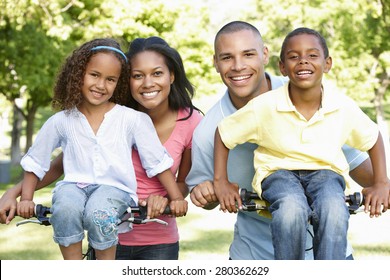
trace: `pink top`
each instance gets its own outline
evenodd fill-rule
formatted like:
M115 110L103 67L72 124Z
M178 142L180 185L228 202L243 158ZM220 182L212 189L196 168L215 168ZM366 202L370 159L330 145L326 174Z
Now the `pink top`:
M168 226L163 225L156 223L151 223L139 225L134 224L132 231L125 233L119 235L119 244L129 246L140 246L175 243L179 240L178 227L177 229L176 219L166 216L161 216L160 219L168 222ZM174 164L171 168L172 173L176 174L180 165L182 155L185 149L191 149L192 145L192 135L195 128L201 120L202 116L198 111L194 110L192 116L188 119L184 121L177 121L174 129L167 141L163 144L171 156L174 160ZM137 183L137 194L140 199L145 199L151 194L156 194L166 196L167 194L164 187L160 183L157 177L148 178L141 164L137 151L133 148L132 156ZM178 119L186 117L189 113L182 108L178 113Z

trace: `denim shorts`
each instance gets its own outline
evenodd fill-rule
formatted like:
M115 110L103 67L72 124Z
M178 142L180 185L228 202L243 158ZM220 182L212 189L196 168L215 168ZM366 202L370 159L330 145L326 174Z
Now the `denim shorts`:
M72 244L78 243L84 239L84 231L88 231L88 243L95 249L100 250L104 250L116 245L118 242L118 227L117 225L128 206L135 204L128 193L113 186L101 185L89 185L83 188L78 187L75 183L71 183L58 186L53 190L52 207L52 214L50 221L53 227L54 235L53 240L61 246L67 247ZM127 231L132 230L129 226Z

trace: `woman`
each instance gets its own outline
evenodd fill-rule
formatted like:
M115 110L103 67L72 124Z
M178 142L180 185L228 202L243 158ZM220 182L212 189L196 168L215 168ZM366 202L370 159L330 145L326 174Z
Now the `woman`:
M174 164L170 171L177 175L177 184L185 197L188 191L184 181L191 167L191 155L192 133L202 117L192 104L191 99L194 93L193 88L186 77L182 60L178 52L172 48L160 37L136 38L131 44L127 54L130 65L130 73L131 107L135 108L148 114L151 118L161 142L174 160ZM160 218L168 222L168 226L155 223L151 223L143 225L134 225L133 231L119 235L116 259L178 259L179 245L179 238L175 217L164 216ZM142 166L137 153L133 151L133 161L136 174L138 187L137 192L139 199L147 199L148 213L153 216L158 216L167 203L166 192L156 177L148 178Z

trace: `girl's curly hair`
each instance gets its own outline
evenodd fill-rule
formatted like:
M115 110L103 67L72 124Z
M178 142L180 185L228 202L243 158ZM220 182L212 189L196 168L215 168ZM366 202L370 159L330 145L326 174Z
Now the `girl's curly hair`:
M54 94L52 102L52 108L60 110L71 110L78 107L83 100L83 96L81 92L88 62L92 56L99 52L113 53L121 63L122 67L120 76L116 87L112 96L109 101L122 105L127 105L130 97L129 82L129 67L127 62L123 56L118 52L102 48L103 49L91 50L98 46L106 46L115 48L121 50L118 42L113 39L107 38L95 39L84 44L77 49L67 58L58 75L54 89Z

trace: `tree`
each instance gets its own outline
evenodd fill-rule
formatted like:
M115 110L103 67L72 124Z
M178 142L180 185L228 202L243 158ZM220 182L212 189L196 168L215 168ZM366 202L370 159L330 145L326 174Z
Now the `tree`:
M130 41L137 37L161 36L173 47L177 48L183 59L190 81L195 85L198 95L216 93L220 84L220 80L212 65L213 41L215 33L223 24L212 19L215 14L216 0L188 1L162 0L133 0L129 1L115 0L108 1L98 0L21 0L17 1L0 0L0 94L4 95L13 105L15 112L14 122L18 122L17 114L21 115L26 122L26 149L31 145L34 131L34 123L38 109L49 105L54 81L59 66L72 49L88 40L98 37L112 37L119 40L125 51ZM334 81L350 95L362 102L375 102L376 114L378 123L384 123L383 103L389 92L390 55L389 50L389 0L345 0L341 1L321 0L306 1L302 0L261 0L252 2L257 9L252 9L250 0L246 0L244 5L249 7L239 14L240 18L254 23L262 32L271 54L270 67L276 73L280 73L277 66L281 43L286 34L294 28L300 26L307 26L318 30L327 38L334 61L334 67L327 77ZM18 132L13 132L14 138L19 140ZM12 141L14 151L18 141ZM21 124L14 123L15 131ZM231 20L224 17L223 21ZM235 8L230 6L227 10Z
M182 56L190 79L199 92L213 93L216 91L209 85L218 80L212 67L211 59L212 55L212 47L206 38L208 33L198 31L207 30L208 20L208 15L203 1L194 3L179 2L170 0L141 0L123 1L117 0L107 1L97 0L72 1L56 0L22 0L18 1L0 0L0 94L4 95L13 105L15 110L14 117L12 151L17 151L20 135L17 115L21 114L26 122L26 150L31 146L34 129L34 123L38 109L50 105L52 88L58 68L68 53L77 46L86 41L96 37L112 37L118 39L126 50L130 41L137 37L160 36L167 40L172 46L178 49Z
M64 57L75 44L74 40L69 40L72 36L78 38L77 34L73 35L72 27L80 24L75 13L71 8L77 4L83 6L80 2L72 1L63 7L59 4L63 1L56 2L43 0L37 1L24 0L16 2L12 1L2 1L0 5L0 91L13 105L14 111L11 154L13 163L19 162L20 152L18 156L20 133L20 120L18 116L22 116L26 122L26 150L31 146L34 129L34 123L38 109L49 105L51 100L53 86L58 68ZM79 13L84 12L80 8Z
M14 129L20 129L20 120L17 116L21 115L26 120L27 126L26 130L27 148L31 145L35 115L39 107L45 106L50 102L51 90L56 69L58 65L58 57L60 55L57 39L47 36L45 31L39 21L26 9L24 13L16 15L17 10L13 9L10 15L16 17L10 18L7 13L1 16L2 23L0 27L0 55L1 59L0 72L0 92L13 104L14 112L14 120L12 138L13 149L12 160L14 163L18 161L17 154L19 143L20 133ZM11 4L11 6L2 7L2 11L5 12L13 8ZM20 25L22 19L27 20ZM23 103L23 107L19 106Z

